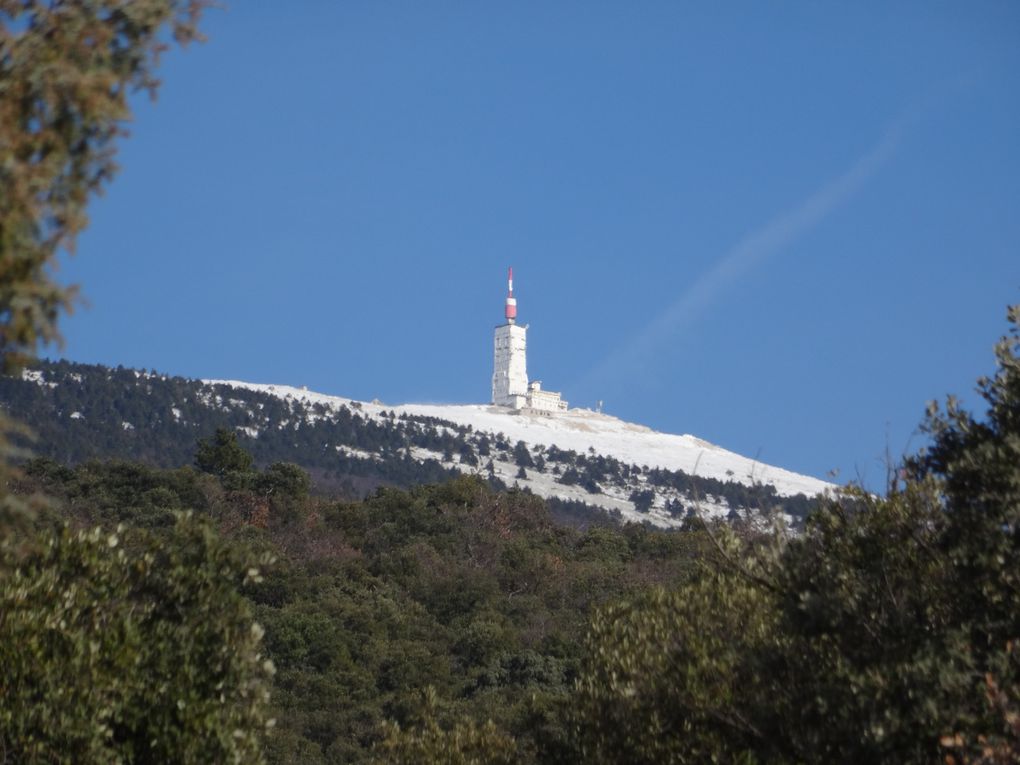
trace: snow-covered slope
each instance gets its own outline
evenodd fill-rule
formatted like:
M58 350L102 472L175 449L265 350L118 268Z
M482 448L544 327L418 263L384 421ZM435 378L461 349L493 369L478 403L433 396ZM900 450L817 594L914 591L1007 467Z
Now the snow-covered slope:
M513 413L502 407L479 405L410 404L390 406L375 402L370 403L321 394L290 386L255 384L237 381L207 380L207 384L252 390L312 405L318 404L335 411L343 407L354 408L367 417L382 418L384 412L417 417L431 417L470 427L477 433L502 434L512 443L522 441L537 454L544 447L555 446L560 449L611 457L627 465L684 472L688 475L752 485L771 485L780 496L804 495L813 496L835 488L832 484L750 459L692 436L667 434L589 410L577 409L548 416ZM624 518L650 520L661 525L672 525L679 521L664 510L670 497L659 492L650 514L638 514L629 498L632 491L641 486L640 478L628 485L608 486L597 497L579 486L564 485L554 474L531 470L526 478L518 477L516 464L496 461L494 472L503 480L529 487L539 495L580 500L619 512ZM703 501L703 508L714 514L724 514L729 508L707 496ZM468 471L452 459L447 466ZM434 454L417 456L437 458Z

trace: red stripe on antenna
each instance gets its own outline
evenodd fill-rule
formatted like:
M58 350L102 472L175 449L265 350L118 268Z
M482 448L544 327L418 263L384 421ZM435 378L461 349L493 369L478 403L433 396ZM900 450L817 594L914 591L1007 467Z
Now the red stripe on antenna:
M508 268L508 294L505 309L505 316L508 321L512 323L515 319L517 314L516 307L516 301L513 297L513 275L512 266Z

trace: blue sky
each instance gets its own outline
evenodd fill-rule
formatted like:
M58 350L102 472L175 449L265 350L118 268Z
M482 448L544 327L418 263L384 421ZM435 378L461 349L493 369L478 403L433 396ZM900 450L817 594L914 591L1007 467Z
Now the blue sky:
M805 473L883 484L885 451L896 456L921 444L916 432L926 401L954 391L974 406L973 381L992 370L992 343L1005 331L1005 306L1020 299L1020 9L1013 2L785 3L335 3L310 1L288 4L237 2L206 17L207 44L167 54L158 103L139 98L117 178L91 209L92 223L60 275L81 285L88 304L63 321L67 358L187 375L306 385L322 392L387 401L485 402L490 394L492 328L501 320L506 265L514 265L521 322L529 323L529 373L579 407L603 399L606 412L669 432L693 434L747 455Z

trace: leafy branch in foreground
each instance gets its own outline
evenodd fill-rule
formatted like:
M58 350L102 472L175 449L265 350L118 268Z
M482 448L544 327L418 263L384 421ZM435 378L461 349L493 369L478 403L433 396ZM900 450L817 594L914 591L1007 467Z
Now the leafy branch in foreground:
M114 145L131 113L126 99L132 90L144 89L154 96L158 85L154 70L166 45L161 35L167 27L176 41L183 44L199 38L197 25L205 0L106 0L51 3L38 0L0 0L0 263L0 347L4 371L11 372L33 357L38 343L58 340L57 315L71 306L75 292L54 282L58 250L72 250L77 235L86 226L85 204L115 175Z
M715 533L719 555L705 563L699 576L673 590L658 590L601 609L592 621L574 709L576 738L588 761L650 763L690 761L770 762L1020 763L1020 665L1016 650L1020 636L1020 307L1010 308L1011 332L996 345L997 373L978 384L989 410L979 421L951 399L945 412L931 405L925 427L932 437L931 448L907 461L903 479L882 499L854 489L828 501L808 519L804 534L781 545L745 544L726 528Z
M448 765L513 765L519 761L516 745L512 738L497 728L490 720L480 725L470 720L460 720L445 728L438 722L438 700L434 688L428 687L421 692L421 706L414 724L405 729L392 721L385 725L385 737L376 748L376 764L381 765L418 765L422 763L444 763Z
M76 237L87 226L86 205L116 173L115 143L131 115L127 98L133 90L146 90L154 98L159 83L154 74L160 55L166 48L166 30L181 45L200 39L197 24L208 0L67 0L58 3L39 0L0 0L0 373L14 374L35 356L39 343L59 342L58 316L72 307L76 289L58 284L54 277L60 250L73 251ZM0 528L20 523L19 517L31 514L34 503L13 497L7 485L19 475L11 464L23 455L12 440L28 438L25 428L0 411Z
M258 563L218 540L209 523L185 514L170 532L160 537L136 529L74 531L69 527L40 535L35 550L17 560L0 580L0 755L0 760L28 763L193 762L261 763L262 732L271 724L266 712L273 668L261 651L262 629L252 621L250 606L238 590L245 582L260 578Z

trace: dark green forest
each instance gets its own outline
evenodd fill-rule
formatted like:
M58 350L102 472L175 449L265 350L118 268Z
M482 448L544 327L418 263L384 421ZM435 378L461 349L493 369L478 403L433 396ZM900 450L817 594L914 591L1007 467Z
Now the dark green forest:
M300 464L317 476L317 483L352 494L384 483L404 486L444 480L456 475L433 460L417 462L397 451L411 445L438 451L463 447L467 433L462 429L453 436L433 423L396 420L378 422L362 415L354 407L332 412L255 391L219 386L153 372L61 361L36 363L32 368L40 382L18 377L0 378L0 404L30 425L36 437L31 446L36 453L69 464L104 458L134 459L160 468L191 464L196 440L218 429L258 428L259 438L240 432L245 449L262 465L284 460ZM340 445L380 455L380 460L351 456L335 449Z
M307 475L293 466L273 465L264 471L175 469L166 471L128 462L91 462L72 469L42 458L28 463L20 492L45 494L56 503L47 516L54 529L67 522L74 528L134 529L173 545L182 511L203 518L243 559L272 559L258 581L239 586L252 617L265 629L265 651L276 667L269 712L277 721L266 742L270 762L366 762L384 737L384 721L411 727L422 713L425 692L435 693L434 715L445 723L456 719L493 720L501 733L516 738L521 758L534 760L569 745L568 724L562 716L579 670L582 636L592 609L614 598L682 580L705 551L702 535L654 532L643 528L571 530L553 522L543 502L522 492L494 492L478 479L466 477L409 490L381 489L364 501L346 502L309 496Z

